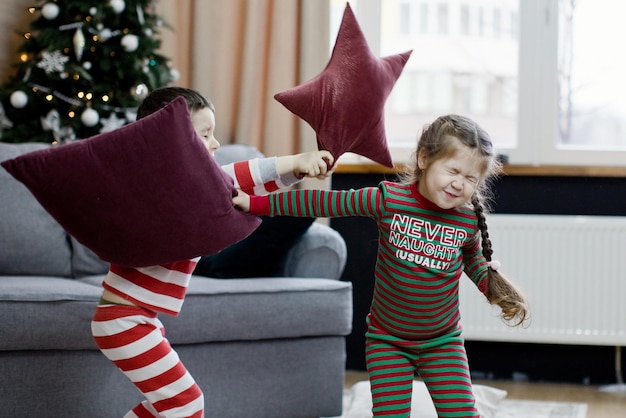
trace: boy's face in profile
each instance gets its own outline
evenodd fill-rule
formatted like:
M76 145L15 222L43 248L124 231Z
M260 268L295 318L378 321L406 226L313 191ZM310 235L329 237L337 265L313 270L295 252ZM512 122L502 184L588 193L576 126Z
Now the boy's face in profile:
M220 144L214 136L215 130L215 114L210 108L206 107L198 111L191 115L191 120L197 134L199 135L207 149L212 155L220 148Z

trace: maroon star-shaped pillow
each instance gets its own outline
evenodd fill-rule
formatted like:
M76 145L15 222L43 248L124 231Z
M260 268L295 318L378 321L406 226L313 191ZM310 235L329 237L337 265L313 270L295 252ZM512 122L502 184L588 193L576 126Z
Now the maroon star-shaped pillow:
M117 264L137 267L162 264L214 253L248 236L260 223L259 219L233 208L232 201L234 190L233 180L224 172L207 150L195 131L184 99L180 97L153 114L116 130L71 143L29 153L2 162L2 166L18 180L24 183L41 204L66 231L104 260Z
M324 70L311 80L293 88L277 93L274 98L292 112L306 121L316 131L318 149L330 151L336 159L346 152L352 152L366 157L385 166L393 167L393 163L388 149L384 123L384 104L394 85L401 73L412 51L382 58L375 57L371 51L349 4L347 4L333 51L329 62Z

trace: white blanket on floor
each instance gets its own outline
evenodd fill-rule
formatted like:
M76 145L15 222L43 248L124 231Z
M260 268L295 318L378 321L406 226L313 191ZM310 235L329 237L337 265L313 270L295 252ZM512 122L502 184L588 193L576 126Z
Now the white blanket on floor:
M362 381L353 385L351 389L347 390L344 397L344 402L343 415L339 418L371 418L372 401L369 381ZM483 385L473 385L473 392L475 396L477 408L482 418L493 418L501 401L507 396L507 392L503 390ZM415 379L413 383L411 418L437 418L437 414L432 401L424 383Z

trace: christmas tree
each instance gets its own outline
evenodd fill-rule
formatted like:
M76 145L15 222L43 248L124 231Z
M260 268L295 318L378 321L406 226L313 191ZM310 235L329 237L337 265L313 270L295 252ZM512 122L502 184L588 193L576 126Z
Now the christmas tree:
M29 31L22 34L25 40L18 50L17 72L0 90L0 142L63 142L85 138L120 127L135 120L137 107L151 90L164 86L177 78L177 72L168 59L156 52L160 46L159 30L167 26L162 18L156 14L154 0L110 0L97 2L86 0L50 0L38 2L27 10L34 16Z

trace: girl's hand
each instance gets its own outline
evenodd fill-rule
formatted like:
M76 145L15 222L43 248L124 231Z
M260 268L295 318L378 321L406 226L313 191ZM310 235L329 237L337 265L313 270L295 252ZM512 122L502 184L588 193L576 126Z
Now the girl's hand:
M233 197L232 201L235 208L245 212L249 212L250 210L250 196L244 192L240 191L242 190L237 189L237 195Z

